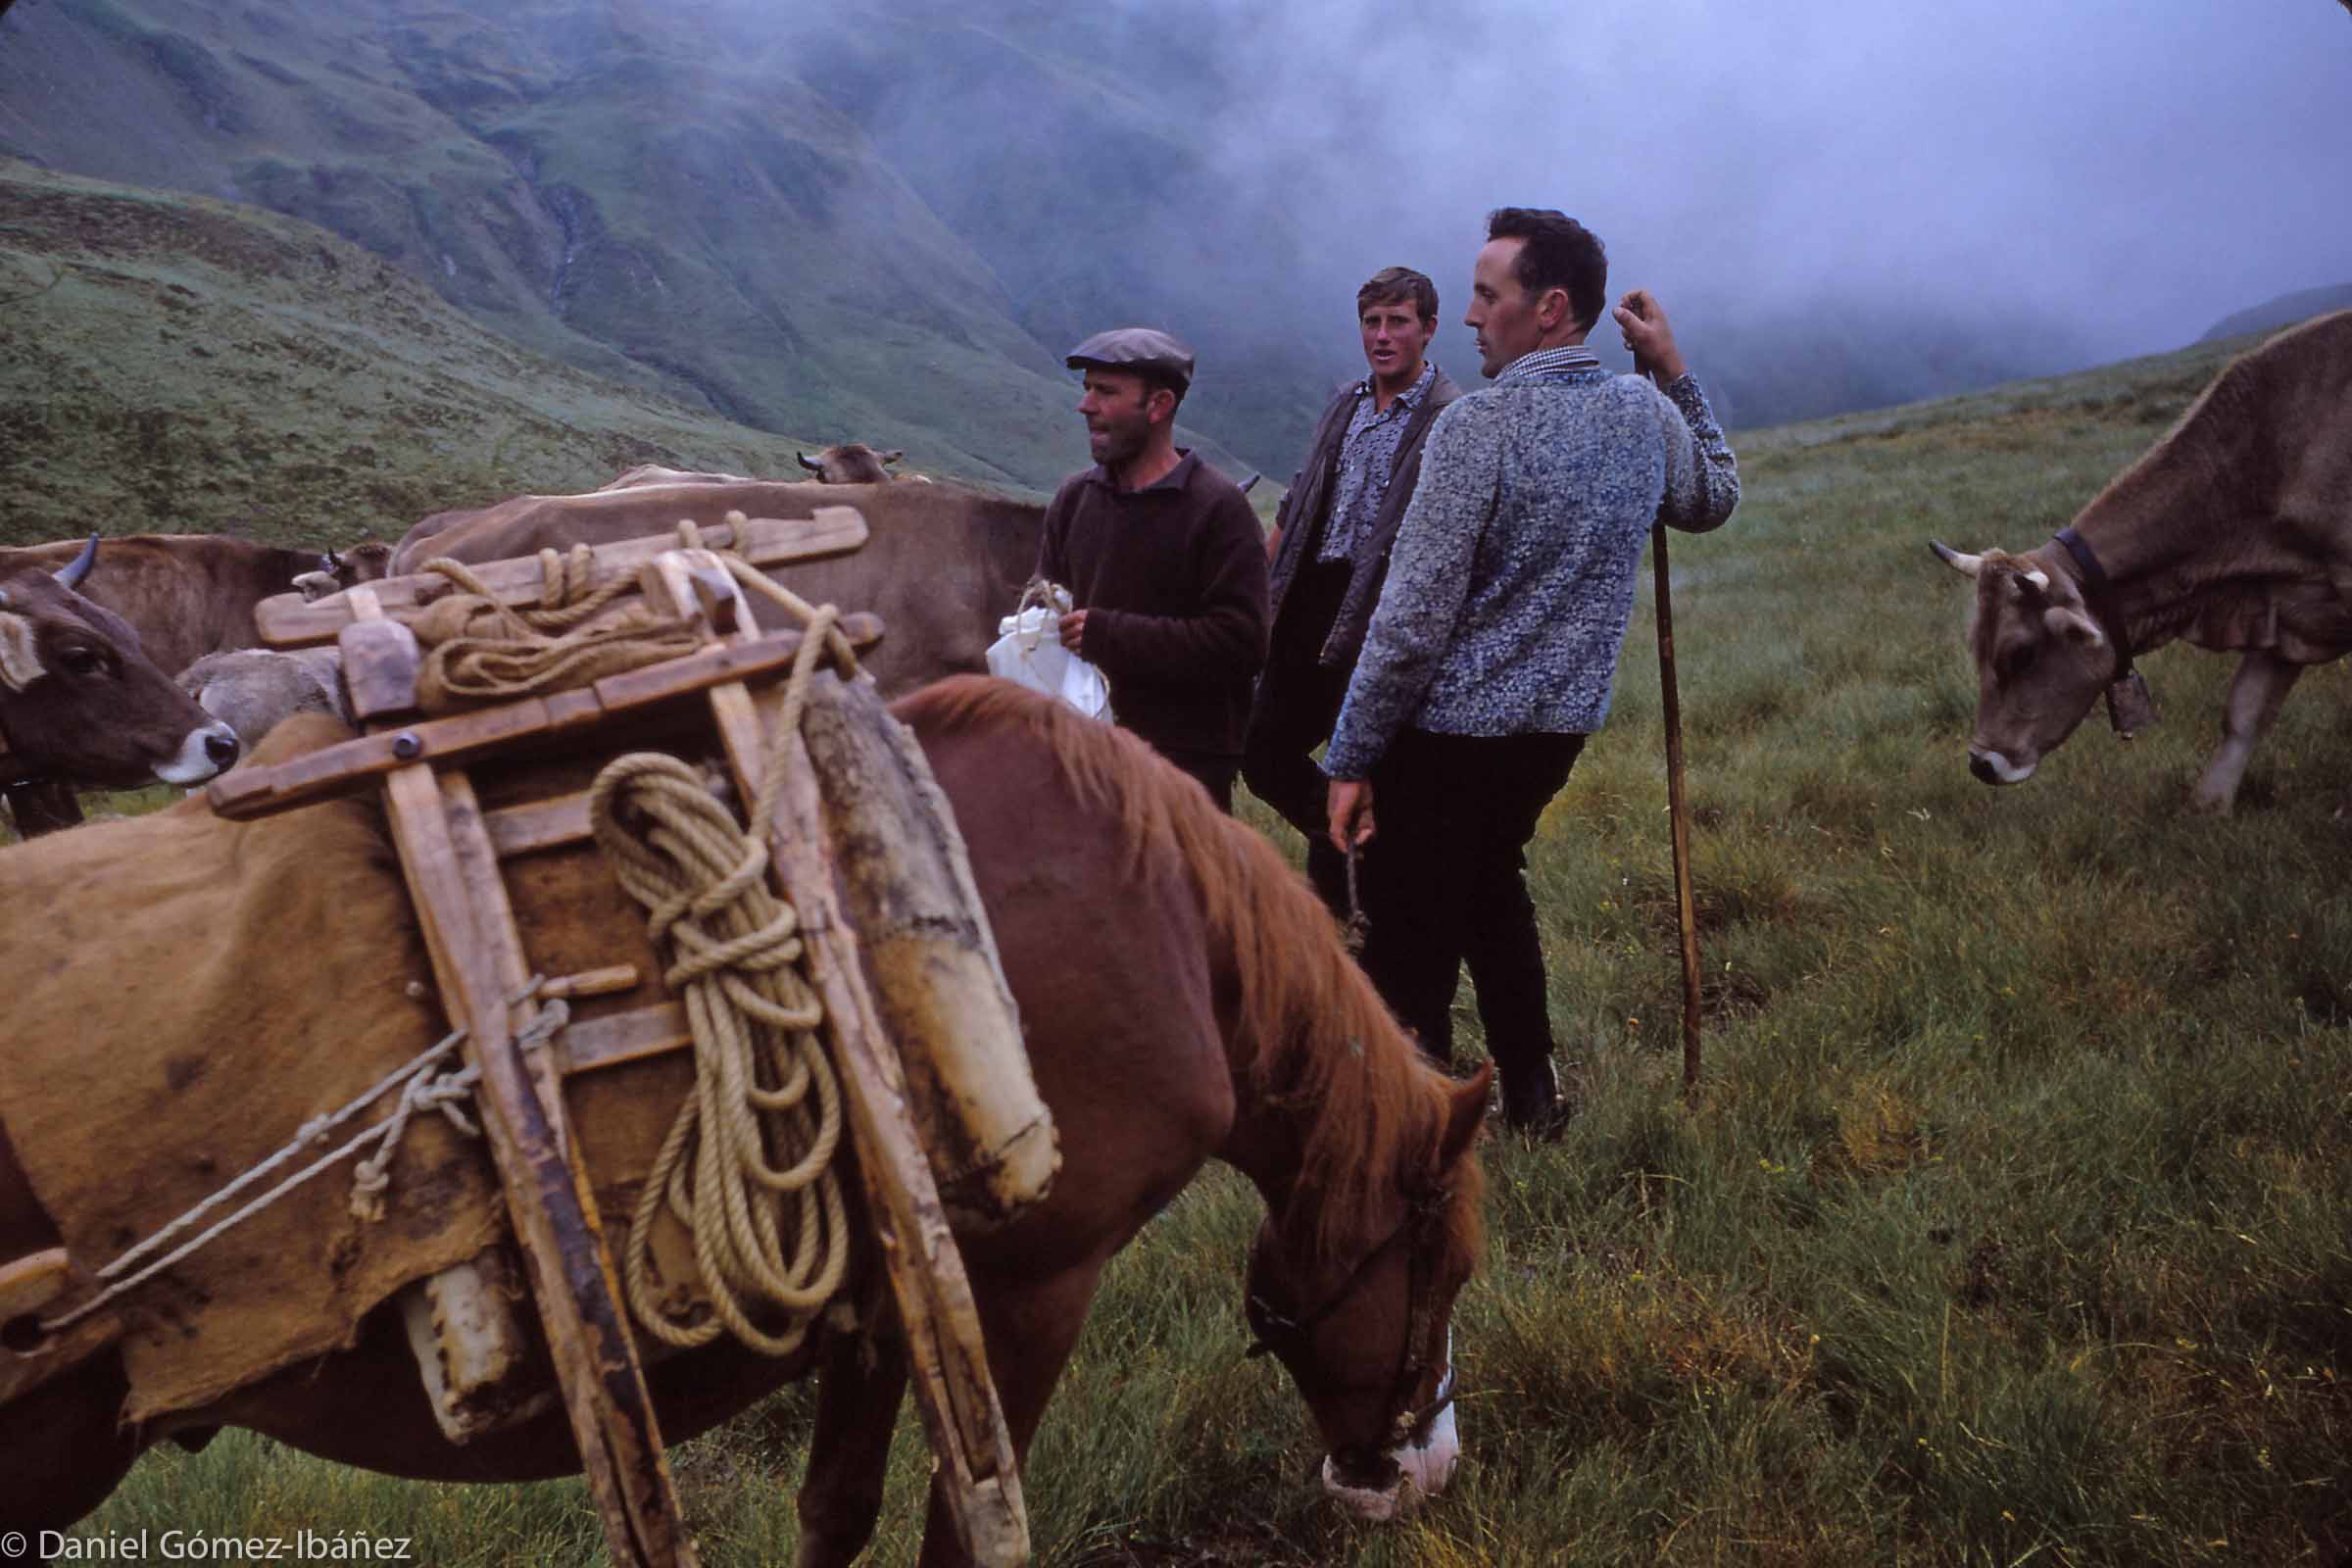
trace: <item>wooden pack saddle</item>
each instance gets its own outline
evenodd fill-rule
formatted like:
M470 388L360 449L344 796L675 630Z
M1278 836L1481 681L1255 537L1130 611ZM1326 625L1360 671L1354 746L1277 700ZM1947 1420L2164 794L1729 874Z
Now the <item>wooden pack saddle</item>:
M943 798L868 680L804 674L800 722L785 729L786 684L804 651L801 628L763 629L721 550L759 567L857 549L866 529L854 509L821 507L811 519L730 519L693 539L653 538L596 547L586 583L631 580L646 611L692 628L691 651L591 681L429 716L418 706L419 644L408 625L451 590L437 574L386 579L318 602L270 600L257 617L271 644L339 643L358 739L215 780L209 798L221 816L253 817L359 789L379 787L448 1020L479 1077L474 1096L535 1305L542 1345L518 1349L495 1252L409 1288L402 1306L445 1430L457 1442L515 1413L514 1371L553 1365L616 1565L692 1562L660 1435L573 1102L611 1068L686 1052L694 1038L643 926L592 838L588 784L615 755L652 750L705 762L745 808L770 788L769 864L776 891L795 906L864 1200L907 1345L910 1380L966 1545L985 1564L1026 1561L1027 1530L1018 1476L951 1225L1000 1224L1044 1194L1058 1160L1050 1118L1036 1097L1004 981ZM475 567L472 588L513 607L544 600L553 563L514 560ZM869 613L839 619L848 644L870 646L883 629Z

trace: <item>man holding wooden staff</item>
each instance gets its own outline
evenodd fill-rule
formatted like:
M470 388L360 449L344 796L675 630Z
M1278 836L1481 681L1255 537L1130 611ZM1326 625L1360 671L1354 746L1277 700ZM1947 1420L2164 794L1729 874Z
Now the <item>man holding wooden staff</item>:
M1627 293L1613 314L1642 375L1612 376L1584 344L1606 303L1606 252L1587 228L1556 211L1507 208L1491 213L1464 322L1475 331L1489 387L1462 396L1431 427L1418 487L1396 534L1390 571L1325 760L1332 843L1362 852L1361 890L1370 929L1362 965L1433 1059L1451 1063L1450 1004L1464 956L1477 953L1478 1002L1509 1126L1541 1135L1562 1120L1540 938L1524 876L1526 847L1591 733L1605 720L1644 540L1654 522L1703 532L1726 522L1740 498L1736 461L1657 302L1642 289Z

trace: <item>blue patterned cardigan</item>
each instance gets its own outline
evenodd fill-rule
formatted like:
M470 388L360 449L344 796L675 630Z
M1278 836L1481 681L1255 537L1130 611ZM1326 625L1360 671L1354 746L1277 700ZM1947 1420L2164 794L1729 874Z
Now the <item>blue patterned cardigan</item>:
M1363 779L1401 728L1451 734L1591 733L1605 722L1643 547L1653 520L1697 533L1726 522L1740 499L1736 461L1694 376L1685 374L1661 391L1641 376L1609 374L1585 348L1540 350L1509 365L1491 386L1464 395L1441 414L1429 436L1418 486L1396 536L1391 569L1323 764L1331 778Z

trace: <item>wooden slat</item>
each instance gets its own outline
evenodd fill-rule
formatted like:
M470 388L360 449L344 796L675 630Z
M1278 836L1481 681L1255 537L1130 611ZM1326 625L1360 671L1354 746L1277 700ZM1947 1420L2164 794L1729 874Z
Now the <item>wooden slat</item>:
M532 1275L533 1291L573 1432L615 1564L648 1568L692 1562L652 1406L618 1311L593 1208L582 1210L561 1121L551 1121L532 1073L515 1047L507 999L522 982L475 915L485 894L464 871L442 793L429 764L399 767L386 781L388 815L415 899L446 1010L470 1027L464 1051L482 1075L476 1093L485 1134L506 1192L509 1213Z
M574 793L484 812L484 824L495 851L502 859L570 844L590 837L592 832L588 791Z
M808 519L750 518L739 528L723 522L700 530L710 549L731 549L758 566L774 567L851 553L865 544L869 531L860 512L847 506L822 506ZM332 640L355 618L348 592L310 602L295 592L262 600L255 612L261 639L270 647L292 647ZM536 606L543 591L543 570L536 556L475 564L472 569L504 604ZM679 544L674 531L596 546L596 580L634 574L647 562ZM368 585L386 613L397 618L447 589L448 580L434 572L383 578Z
M358 619L345 627L338 638L343 682L354 717L363 722L404 720L417 716L417 682L422 661L416 635L407 626L396 621L373 617Z
M622 963L545 979L538 986L537 995L544 1003L577 997L595 997L622 993L636 989L643 978L634 964Z
M0 1325L22 1316L40 1311L71 1288L75 1278L65 1248L60 1247L21 1257L0 1266Z
M788 670L798 651L799 633L789 633L719 647L607 678L586 688L387 729L310 753L273 766L237 768L207 786L208 801L219 816L244 819L314 803L357 789L410 763L459 762L521 741L541 741L599 722L605 717L676 699L722 682L770 677ZM881 621L866 612L846 619L854 646L868 647L881 636Z
M657 1005L571 1023L562 1034L560 1054L564 1070L568 1074L612 1066L692 1045L691 1024L682 1003L665 1003Z
M470 786L461 775L438 781L429 762L396 766L384 780L387 811L448 1017L468 1027L464 1054L481 1071L476 1097L487 1141L506 1193L509 1214L532 1275L533 1293L583 1466L616 1568L690 1568L695 1562L647 1389L622 1318L593 1201L583 1200L583 1179L564 1126L558 1074L552 1061L529 1061L515 1047L509 999L521 989L523 956Z

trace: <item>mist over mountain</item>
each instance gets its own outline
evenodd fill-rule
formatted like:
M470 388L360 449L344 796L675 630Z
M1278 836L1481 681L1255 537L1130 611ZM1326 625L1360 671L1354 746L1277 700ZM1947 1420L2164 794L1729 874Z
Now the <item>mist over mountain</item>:
M2352 282L2333 286L2301 291L2257 305L2224 318L2202 335L2201 343L2262 332L2275 331L2323 314L2352 308Z
M2093 160L2149 132L2115 110L2152 98L2141 75L2226 22L2122 8L2021 33L2024 0L1970 0L1912 23L1876 11L1777 20L1702 3L1664 36L1649 10L1609 0L1566 22L1528 0L1471 0L1443 14L1314 1L1062 8L1034 0L825 0L782 9L749 0L22 0L0 16L0 151L58 171L241 201L318 223L385 259L500 333L564 362L770 431L905 446L910 464L1037 487L1087 461L1062 352L1102 325L1153 321L1193 342L1201 366L1184 419L1220 460L1288 477L1330 386L1358 372L1351 296L1363 276L1398 262L1430 272L1444 299L1437 358L1465 380L1477 368L1458 315L1484 210L1512 201L1568 207L1609 241L1615 285L1655 288L1730 423L1751 425L1929 396L2186 342L2178 295L2203 299L2195 323L2352 265L2352 226L2306 202L2293 255L2256 222L2174 223L2168 189L2221 213L2214 168L2247 168L2247 148L2155 145L2156 176ZM2216 33L2195 87L2163 100L2170 125L2256 124L2352 81L2271 22ZM2270 152L2250 197L2291 211L2305 166ZM1606 321L1593 336L1605 362L1625 363ZM2093 62L2092 92L2061 79Z

